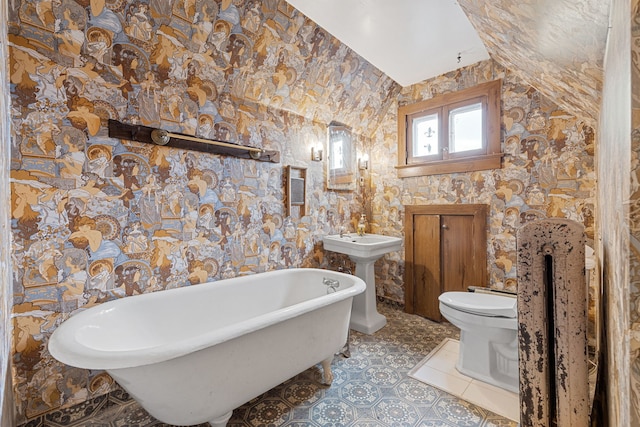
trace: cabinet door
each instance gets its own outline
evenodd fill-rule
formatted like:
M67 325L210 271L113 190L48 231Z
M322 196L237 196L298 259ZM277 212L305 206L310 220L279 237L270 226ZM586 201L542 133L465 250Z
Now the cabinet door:
M441 321L438 297L441 293L449 291L465 291L468 286L486 286L487 280L486 240L488 206L475 205L410 205L405 207L405 310L409 313L417 314L436 321Z
M441 266L440 215L414 215L413 220L413 259L414 313L433 320L440 321L441 317L439 307L438 297L441 292Z
M471 215L443 215L441 218L441 231L442 253L441 261L442 269L442 283L441 292L456 291L466 291L469 286L479 286L481 285L476 276L474 256L477 250L486 250L486 248L474 248L473 242L473 235L474 217Z

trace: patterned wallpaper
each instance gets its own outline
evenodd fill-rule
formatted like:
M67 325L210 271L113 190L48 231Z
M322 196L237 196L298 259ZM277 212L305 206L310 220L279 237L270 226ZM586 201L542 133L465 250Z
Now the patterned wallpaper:
M502 79L502 136L504 156L503 169L463 173L398 179L394 168L397 163L397 108L391 109L373 139L372 158L376 159L372 172L372 203L374 228L380 232L392 234L401 232L405 205L472 203L481 203L490 205L488 245L488 272L491 286L500 289L516 290L516 251L515 230L523 224L536 219L554 217L571 219L584 224L590 245L594 236L595 177L594 166L595 135L593 129L584 121L566 112L535 89L527 85L515 74L492 60L488 60L403 89L398 98L398 104L407 104L431 98L436 95L463 89L498 78ZM382 282L383 289L377 291L392 300L405 301L401 276L394 281L390 277ZM398 259L401 269L405 268L402 261Z
M0 379L0 427L10 427L14 425L13 418L13 408L11 374L9 363L11 359L10 337L11 323L11 306L12 300L11 275L12 266L10 229L10 186L9 167L10 159L8 154L10 150L10 123L5 119L0 122L0 175L0 233L1 237L0 258ZM0 117L8 117L9 95L7 74L8 68L5 61L0 68L0 80L4 99L0 101ZM7 12L7 5L3 3L0 7L0 34L6 34ZM8 57L8 48L5 37L0 36L0 50L4 58Z
M18 51L13 54L27 59L13 72L14 83L21 88L38 87L38 92L22 93L16 100L24 106L38 98L67 98L67 107L77 120L90 120L95 131L97 124L93 115L120 114L147 124L162 124L192 132L208 124L202 117L205 113L219 132L237 133L247 139L246 122L251 121L251 111L244 111L237 100L246 100L281 110L291 111L320 123L328 123L333 120L351 125L357 133L367 135L374 128L397 87L393 81L283 1L227 0L198 0L183 2L162 0L140 1L85 1L64 0L59 2L12 1L10 32L22 36L13 39Z
M608 32L609 0L558 0L551 2L542 2L535 0L514 1L506 0L488 1L480 0L460 0L459 3L478 32L492 58L511 69L527 82L552 99L564 110L572 114L589 119L592 126L597 121L601 100L604 50Z
M53 409L72 405L111 390L111 380L105 373L62 366L48 355L45 344L56 326L74 312L112 299L261 271L296 266L351 267L345 259L323 251L319 238L345 224L354 224L362 210L369 216L371 231L403 235L403 204L440 203L488 203L491 207L488 273L495 288L515 288L515 228L538 217L567 217L582 222L593 237L595 179L593 169L594 132L586 122L571 115L496 62L488 61L403 89L281 0L114 1L64 0L57 2L18 0L9 4L10 74L12 107L11 200L14 312L13 366L19 422ZM503 78L503 134L505 155L505 169L400 180L395 175L397 106L496 78ZM107 117L282 151L281 164L275 165L152 146L107 138L104 122ZM323 163L310 162L310 148L326 140L326 124L333 120L348 124L355 131L357 150L371 155L371 168L363 173L366 185L353 192L325 192ZM289 164L308 168L308 216L284 216L282 167ZM404 265L400 251L375 264L380 296L403 302L402 277Z
M64 367L49 356L45 344L56 326L71 314L107 300L262 271L298 266L351 267L343 258L323 252L320 237L358 219L363 205L363 192L325 192L323 163L310 162L311 148L326 141L327 124L333 119L353 127L358 152L370 145L369 137L398 91L397 85L283 1L85 1L63 0L59 2L11 1L9 29L13 139L11 154L11 200L14 312L13 366L19 421L62 406L69 406L110 390L111 379L104 373ZM281 164L269 164L116 140L106 137L105 119L110 118L281 151ZM284 216L283 168L286 164L307 168L308 216Z

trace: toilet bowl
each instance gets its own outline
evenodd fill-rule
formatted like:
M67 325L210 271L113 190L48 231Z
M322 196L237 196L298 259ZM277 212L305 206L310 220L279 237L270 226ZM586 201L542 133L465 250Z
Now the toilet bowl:
M456 367L461 374L486 382L513 392L519 392L517 299L513 297L494 294L474 292L446 292L439 296L439 306L441 314L451 323L460 329L460 349L458 361Z

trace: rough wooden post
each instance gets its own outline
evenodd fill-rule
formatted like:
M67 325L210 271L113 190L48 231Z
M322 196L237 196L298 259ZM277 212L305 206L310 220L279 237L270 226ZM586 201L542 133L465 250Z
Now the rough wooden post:
M585 250L584 229L582 225L566 219L548 219L525 224L517 233L519 356L521 415L520 427L587 426L589 421L589 399L587 333L587 308L588 294L585 277Z

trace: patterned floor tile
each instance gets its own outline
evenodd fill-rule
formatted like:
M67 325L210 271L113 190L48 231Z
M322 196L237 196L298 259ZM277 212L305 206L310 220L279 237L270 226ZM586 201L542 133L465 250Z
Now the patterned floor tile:
M312 367L235 410L227 427L252 427L256 426L283 427L449 427L515 427L516 423L457 398L447 393L408 377L408 372L447 337L458 339L458 329L448 324L438 324L414 315L409 315L388 304L379 304L379 311L388 318L388 325L373 335L366 335L352 331L350 339L351 358L336 356L333 365L334 381L330 388L321 384L321 368ZM167 425L155 420L121 389L109 395L67 410L45 415L30 421L22 427L166 427Z
M417 425L420 418L417 409L413 406L396 397L391 398L383 398L375 407L375 411L377 418L386 424L401 427L412 427Z
M438 400L440 396L440 390L423 383L412 380L414 379L406 378L396 388L396 392L399 397L412 404L423 407L428 407Z
M355 380L348 383L340 388L340 397L344 400L356 406L370 407L381 397L381 393L378 388L366 381Z
M459 399L452 396L448 396L440 399L433 407L434 413L437 414L438 418L446 421L455 426L466 427L470 427L481 426L485 418L483 409L469 404Z

